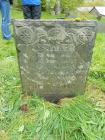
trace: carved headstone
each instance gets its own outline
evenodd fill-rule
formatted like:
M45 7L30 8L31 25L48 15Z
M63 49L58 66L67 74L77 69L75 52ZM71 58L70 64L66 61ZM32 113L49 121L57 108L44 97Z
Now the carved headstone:
M86 79L92 55L92 50L94 45L96 33L96 22L92 21L83 21L77 22L60 20L44 21L38 21L40 20L34 21L30 20L16 21L15 19L14 24L15 37L18 57L20 72L23 88L23 92L29 94L35 93L41 96L50 101L55 102L60 99L64 97L71 97L75 96L79 94L83 94L85 89Z

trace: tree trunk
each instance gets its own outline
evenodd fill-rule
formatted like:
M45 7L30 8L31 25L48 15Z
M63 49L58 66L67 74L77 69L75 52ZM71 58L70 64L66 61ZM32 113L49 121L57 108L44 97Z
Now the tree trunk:
M60 0L56 0L55 11L56 16L57 15L61 14L61 5Z
M17 8L21 8L21 0L17 0L13 1L13 6Z

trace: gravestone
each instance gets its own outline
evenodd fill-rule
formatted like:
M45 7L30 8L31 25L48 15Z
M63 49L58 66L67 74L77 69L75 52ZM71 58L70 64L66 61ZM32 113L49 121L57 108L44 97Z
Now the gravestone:
M92 8L89 13L91 13L95 16L96 16L98 20L101 20L102 17L105 17L105 7L103 6L96 6Z
M23 89L23 93L30 94L34 93L52 102L55 102L62 98L67 97L73 97L80 94L83 94L85 89L87 75L91 60L93 47L94 45L96 33L96 21L80 21L80 22L61 20L35 20L37 21L29 20L24 20L20 21L14 20L13 24L14 26L15 37L18 59L19 65L22 84Z
M97 25L97 32L101 33L105 33L105 23L98 22Z

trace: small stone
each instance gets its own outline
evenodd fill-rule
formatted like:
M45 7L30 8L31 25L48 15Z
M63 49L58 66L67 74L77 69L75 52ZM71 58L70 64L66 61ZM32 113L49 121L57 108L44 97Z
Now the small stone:
M23 104L22 106L21 104L20 110L24 113L28 111L28 107L27 104Z

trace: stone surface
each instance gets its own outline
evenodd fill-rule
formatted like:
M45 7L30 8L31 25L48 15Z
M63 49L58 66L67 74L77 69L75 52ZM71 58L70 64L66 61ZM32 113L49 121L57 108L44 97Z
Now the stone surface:
M97 6L93 7L90 11L90 13L92 13L97 16L105 16L105 7L103 6Z
M105 33L105 23L98 22L97 25L97 32L101 33Z
M64 97L71 97L75 96L79 94L83 94L85 89L86 79L92 55L92 50L94 45L96 32L96 22L85 21L77 22L63 20L41 21L33 21L29 20L17 21L15 20L13 23L14 27L15 37L19 64L20 72L23 88L23 92L29 94L35 93L41 96L50 101L55 102L60 99Z

